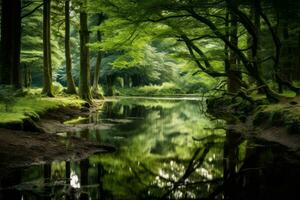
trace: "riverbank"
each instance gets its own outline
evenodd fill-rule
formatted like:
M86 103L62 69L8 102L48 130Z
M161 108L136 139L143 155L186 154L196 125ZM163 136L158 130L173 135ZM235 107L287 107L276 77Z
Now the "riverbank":
M90 107L83 101L72 96L51 98L30 96L32 97L26 97L18 98L16 104L12 107L10 112L0 112L0 155L1 159L0 166L0 171L32 165L47 163L56 160L68 160L66 159L79 160L85 158L90 155L96 153L101 153L114 151L114 147L93 142L80 138L75 137L66 133L87 128L89 125L79 127L68 124L64 124L65 121L79 117L87 117L99 107L101 102L96 103L95 106ZM59 136L58 133L65 133Z
M17 97L14 103L9 105L0 104L0 128L6 128L16 130L23 130L28 131L26 127L29 121L34 120L32 121L37 121L43 116L44 116L51 111L56 110L63 108L72 108L75 110L81 109L84 106L85 102L74 96L58 96L54 98L44 97L37 95L30 95L23 97Z
M74 137L72 136L64 137L52 134L31 132L17 131L6 129L0 129L0 155L1 159L0 166L0 171L19 167L23 167L40 164L48 163L55 160L78 160L83 159L92 154L97 153L102 153L114 151L114 148L108 145L103 145L88 141L81 138Z
M252 102L238 98L222 97L224 98L208 99L208 112L218 118L222 118L229 122L228 129L232 129L238 132L244 133L248 137L254 137L272 142L277 143L286 147L290 150L300 154L300 97L288 98L282 98L280 102L275 104L270 104L263 100L263 99Z

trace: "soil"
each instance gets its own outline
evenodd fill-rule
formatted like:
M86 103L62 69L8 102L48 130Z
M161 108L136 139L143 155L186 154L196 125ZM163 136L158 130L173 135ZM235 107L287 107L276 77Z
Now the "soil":
M78 108L62 108L55 110L48 111L45 115L41 116L39 121L35 121L34 119L29 119L24 122L24 130L20 131L21 130L0 129L0 173L6 172L11 169L20 167L24 167L37 164L49 163L55 160L78 160L83 159L94 153L106 153L115 151L115 148L109 145L105 145L68 135L67 137L56 134L59 133L91 128L94 124L74 125L64 125L63 122L79 116L88 117L92 111L93 113L99 105L96 106L89 108L84 107L80 109ZM100 128L110 128L108 124L104 127L97 127Z

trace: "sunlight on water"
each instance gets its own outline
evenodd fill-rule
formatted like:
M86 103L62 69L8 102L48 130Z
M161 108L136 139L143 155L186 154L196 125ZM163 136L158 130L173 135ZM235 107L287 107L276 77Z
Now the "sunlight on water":
M76 188L80 188L80 181L78 175L77 176L73 170L71 173L70 179L70 183L71 187Z

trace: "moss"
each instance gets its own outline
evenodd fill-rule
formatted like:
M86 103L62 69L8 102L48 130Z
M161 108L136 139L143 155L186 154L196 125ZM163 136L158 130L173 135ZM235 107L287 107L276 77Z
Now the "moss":
M280 103L278 104L274 104L262 106L258 108L254 117L253 124L253 125L258 126L265 124L264 125L269 127L273 126L282 127L286 128L288 133L291 134L299 134L300 132L300 107L298 106L293 105L285 103Z
M89 119L85 117L79 117L75 119L74 119L64 122L64 124L70 125L74 124L78 124L87 122Z
M270 120L270 124L273 126L284 126L285 122L283 116L284 116L284 112L282 111L276 111L272 113L270 113L271 117Z
M253 125L255 126L259 126L261 125L270 119L270 113L262 111L260 111L256 113L253 120Z
M84 102L76 97L72 96L50 98L46 97L41 97L37 95L29 95L31 96L21 97L17 98L16 103L12 107L10 112L5 112L4 105L0 103L0 127L11 127L11 125L16 126L23 123L24 119L29 118L36 120L38 120L40 115L45 113L49 110L54 109L61 107L80 107Z

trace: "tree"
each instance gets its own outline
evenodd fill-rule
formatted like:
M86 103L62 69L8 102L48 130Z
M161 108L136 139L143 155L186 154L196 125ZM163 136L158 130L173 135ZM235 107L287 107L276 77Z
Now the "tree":
M92 89L92 93L94 98L101 98L101 94L99 92L99 84L100 72L101 62L103 54L102 52L98 50L97 55L96 63L94 73L93 85ZM103 14L99 14L97 15L98 21L98 27L102 23L104 19L104 15ZM97 38L98 42L101 42L102 38L101 33L98 29L97 34Z
M228 76L228 92L233 93L235 93L239 91L241 87L241 73L239 67L239 61L235 52L231 49L230 48L229 59L229 66L226 72L227 72ZM237 50L238 48L238 44L239 40L238 35L238 20L236 14L231 11L229 11L229 31L229 39L232 44ZM233 0L230 6L234 6L236 10L238 7L238 0Z
M52 72L51 53L51 44L50 40L51 34L50 15L51 7L51 0L44 0L43 11L43 47L44 63L43 67L44 79L43 91L41 92L43 93L50 97L53 97L52 86Z
M70 2L71 1L67 0L65 2L65 50L66 66L67 84L67 93L72 94L76 94L76 88L74 80L72 74L72 63L70 49Z
M12 85L16 88L21 88L22 84L20 70L20 58L21 36L21 0L7 1L2 1L1 29L1 51L0 82L1 84Z
M90 69L89 52L89 48L87 45L89 42L88 18L88 16L86 10L85 11L87 2L86 0L81 3L80 14L80 79L79 94L81 98L91 103L92 101L91 93L90 88Z

